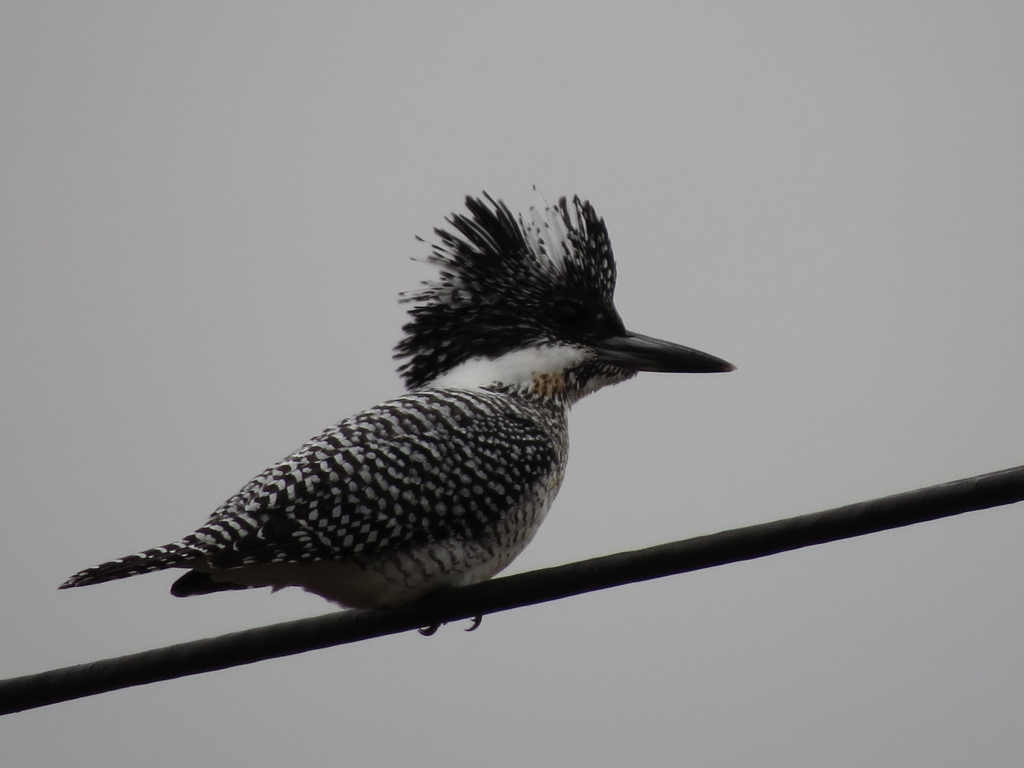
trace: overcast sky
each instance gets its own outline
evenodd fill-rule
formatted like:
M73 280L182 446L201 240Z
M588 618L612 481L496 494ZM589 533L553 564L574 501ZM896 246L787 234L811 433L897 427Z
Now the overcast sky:
M181 537L253 476L329 424L402 391L390 355L404 317L395 297L427 276L417 240L482 189L518 208L531 204L532 191L588 197L607 221L619 264L618 306L629 328L697 347L738 364L729 376L646 375L582 401L571 414L572 457L561 497L512 573L798 514L1024 463L1024 5L1018 2L411 3L5 2L0 10L0 671L4 678L329 611L329 603L292 589L172 599L168 572L64 592L55 587L78 569ZM413 633L70 702L0 719L0 763L6 766L360 765L489 766L717 765L854 766L1017 765L1024 750L1024 514L1009 507L488 617L474 634L450 625L429 639Z

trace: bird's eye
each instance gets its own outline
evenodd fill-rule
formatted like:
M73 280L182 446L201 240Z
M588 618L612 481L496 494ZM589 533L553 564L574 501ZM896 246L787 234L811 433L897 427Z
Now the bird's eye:
M580 303L572 301L562 301L555 304L552 310L552 315L553 319L558 326L563 329L568 330L578 329L585 321L587 316L586 308Z

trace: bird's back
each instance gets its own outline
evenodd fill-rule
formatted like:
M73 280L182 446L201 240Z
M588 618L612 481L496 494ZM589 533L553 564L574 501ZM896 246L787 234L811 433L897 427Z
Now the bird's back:
M327 429L285 459L262 473L221 506L204 526L178 542L88 569L71 578L65 586L80 586L167 568L184 567L198 571L180 579L174 594L185 595L249 586L301 586L345 605L395 604L414 599L430 589L486 579L509 563L531 539L559 489L567 454L565 408L549 401L482 390L426 389L383 403Z

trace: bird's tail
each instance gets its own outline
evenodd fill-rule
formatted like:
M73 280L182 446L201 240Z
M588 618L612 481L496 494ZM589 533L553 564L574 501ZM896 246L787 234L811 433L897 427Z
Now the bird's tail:
M72 576L60 585L59 589L91 585L164 569L179 567L187 567L204 553L185 542L176 543L154 548L85 569Z

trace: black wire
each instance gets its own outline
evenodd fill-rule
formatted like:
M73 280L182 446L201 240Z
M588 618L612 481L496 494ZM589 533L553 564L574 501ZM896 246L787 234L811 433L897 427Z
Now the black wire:
M105 660L0 681L0 715L128 687L196 674L502 611L620 585L716 566L1024 500L1024 466L824 511L497 579L434 594L411 606L397 610L352 610L262 627Z

